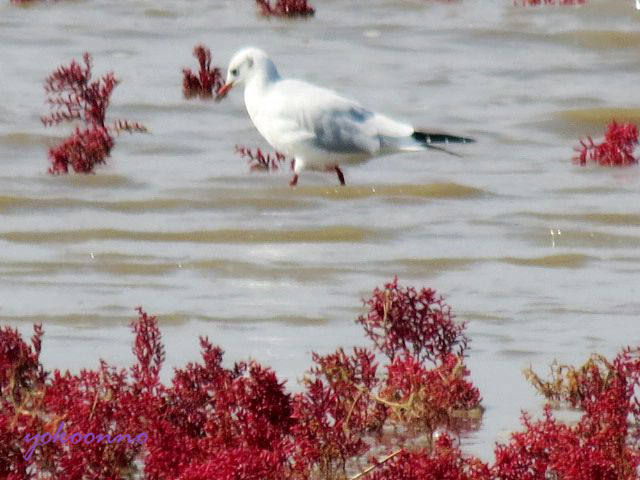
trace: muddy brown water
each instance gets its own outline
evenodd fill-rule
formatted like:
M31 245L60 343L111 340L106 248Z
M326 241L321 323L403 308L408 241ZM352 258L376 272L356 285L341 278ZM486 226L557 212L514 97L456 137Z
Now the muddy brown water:
M310 362L310 352L367 344L354 320L361 310L361 297L397 274L404 284L431 286L446 294L459 319L466 321L472 342L468 363L487 409L481 429L463 437L464 450L490 458L494 442L517 428L520 409L538 411L542 403L520 373L529 364L542 370L554 359L576 363L595 350L610 355L626 345L639 343L640 169L581 168L571 163L572 147L582 135L600 133L611 118L640 122L637 80L640 67L640 14L630 0L591 1L584 8L515 8L510 0L435 2L420 0L316 1L317 17L306 22L259 18L251 0L114 1L61 1L23 8L0 3L0 321L28 332L33 321L42 321L46 330L43 357L48 368L96 367L98 356L122 367L131 363L132 338L127 327L138 305L159 316L167 347L167 379L173 367L198 358L198 334L206 335L225 348L228 361L253 357L275 368L293 390ZM249 122L239 93L220 103L182 99L180 68L195 65L190 52L197 41L212 46L215 63L224 64L239 46L260 45L272 55L283 73L330 86L392 116L476 137L479 143L463 147L464 158L414 153L379 159L346 171L348 186L340 189L334 176L305 173L297 190L288 188L289 172L271 175L251 173L233 145L266 146ZM96 73L114 70L121 79L109 115L144 122L152 134L121 137L108 165L92 176L48 176L45 150L69 131L68 127L45 129L38 120L45 110L42 80L57 66L86 51L93 53Z

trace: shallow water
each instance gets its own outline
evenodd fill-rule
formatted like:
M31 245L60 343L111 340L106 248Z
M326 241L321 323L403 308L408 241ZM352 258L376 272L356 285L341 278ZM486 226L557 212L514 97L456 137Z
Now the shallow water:
M294 390L310 361L310 352L367 344L355 322L364 296L397 273L402 283L431 286L445 294L460 319L467 321L472 343L468 362L487 409L481 429L463 438L464 450L490 458L494 443L517 427L520 409L537 410L542 403L520 373L529 364L542 370L554 359L577 363L594 351L611 355L626 344L639 344L640 169L579 168L570 161L578 137L601 133L611 117L640 122L637 76L640 66L640 16L631 1L593 0L582 8L516 8L510 0L468 0L444 3L420 0L316 1L317 16L309 22L259 18L251 1L203 0L118 2L94 0L15 7L0 3L0 319L27 332L35 320L45 325L44 361L48 368L96 367L98 356L118 365L130 365L132 337L127 326L139 304L161 319L170 368L198 358L198 334L207 335L225 348L229 361L251 356L276 368ZM190 50L201 40L212 47L215 63L224 64L238 47L255 43L271 53L283 73L327 84L395 117L476 137L479 143L458 149L465 157L410 153L376 160L346 172L348 187L339 189L334 175L304 174L298 189L288 188L289 172L272 175L251 173L233 145L266 146L250 124L238 92L222 103L182 99L180 68L196 64ZM65 127L45 130L38 117L45 113L43 79L57 66L86 51L93 53L96 73L114 70L122 80L114 94L110 115L144 122L152 134L121 137L108 166L92 176L47 176L46 149L69 130Z

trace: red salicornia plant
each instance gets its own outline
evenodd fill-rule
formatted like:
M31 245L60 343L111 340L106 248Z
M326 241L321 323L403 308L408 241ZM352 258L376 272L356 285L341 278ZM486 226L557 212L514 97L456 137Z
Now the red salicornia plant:
M220 69L217 67L211 67L212 56L209 48L206 45L200 44L193 49L193 55L198 61L200 69L197 73L193 73L189 68L183 68L183 93L186 98L198 97L203 98L210 98L217 94L224 83Z
M587 0L517 0L514 4L521 6L539 6L543 5L560 6L570 6L583 5L587 3Z
M315 9L310 4L308 0L276 0L275 4L272 5L271 0L255 0L263 16L301 17L314 15Z
M639 131L636 125L629 123L618 123L614 120L609 125L603 142L597 145L590 136L585 140L580 140L580 146L573 148L578 154L573 158L576 162L583 166L590 162L596 163L602 166L624 166L633 165L638 163L638 157L635 156L634 152L639 142Z
M457 429L465 427L463 420L477 419L482 413L480 393L468 379L469 372L464 365L462 353L467 342L464 332L464 324L455 324L449 310L433 291L426 289L400 288L397 278L382 289L375 288L372 298L364 302L370 311L356 321L363 325L375 348L391 360L380 370L373 351L356 347L351 355L339 349L333 354L323 356L313 355L315 365L305 379L306 392L295 396L294 401L296 423L294 429L297 449L294 455L296 468L302 469L303 478L343 478L351 462L372 450L372 438L380 434L385 426L397 432L396 444L409 448L417 437L426 438L431 449L434 434L438 428ZM386 334L391 338L388 342L382 339Z
M242 157L246 159L250 167L251 171L258 170L270 172L278 170L282 164L286 161L286 156L279 152L264 154L260 148L259 148L254 151L247 147L236 145L235 152ZM293 168L293 160L291 160L291 168Z
M357 322L362 325L367 336L373 341L377 348L392 361L400 354L409 354L414 356L421 362L428 361L437 365L443 363L452 352L462 357L467 346L468 340L464 332L465 324L456 322L450 308L434 290L426 288L418 290L412 287L401 288L396 277L393 282L388 283L381 289L376 288L371 298L364 302L369 309L368 314L358 317Z
M10 0L10 3L14 4L18 4L18 5L34 3L37 1L41 2L48 1L58 1L56 0Z
M372 352L365 349L355 348L351 354L347 354L343 349L338 349L335 353L324 356L313 354L314 366L304 380L305 392L294 397L294 415L296 422L293 427L295 442L294 456L297 473L303 478L343 478L348 462L367 453L371 447L367 438L380 432L387 417L387 407L374 399L374 393L379 387L382 380L376 376L378 365Z
M463 455L459 448L447 434L442 434L431 449L419 449L412 451L404 450L387 462L375 469L371 475L364 477L370 480L490 480L496 478L491 476L489 467L486 463L477 458Z
M97 165L104 164L115 143L114 136L123 131L131 132L146 132L145 127L138 123L125 120L117 120L110 125L106 124L106 116L113 90L119 82L111 71L96 80L92 79L92 60L90 54L84 53L82 65L74 60L67 66L61 66L46 79L45 86L51 113L41 118L46 127L66 122L79 122L84 126L76 128L73 134L59 145L49 150L51 165L49 172L53 174L68 173L70 167L77 173L92 173Z
M201 337L201 359L174 370L170 383L159 380L166 355L157 319L138 308L138 318L132 323L134 364L129 369L117 369L102 361L94 368L75 373L45 370L40 359L43 331L37 324L30 343L25 342L17 330L0 326L0 478L14 480L30 478L188 480L366 480L637 480L640 463L639 430L640 351L625 349L613 361L596 355L580 368L555 364L548 382L529 371L526 375L549 400L581 410L582 418L571 425L556 420L548 405L540 421L523 414L523 431L513 433L507 442L496 446L493 465L462 452L450 433L458 432L457 420L481 415L480 395L469 379L462 355L466 341L463 324L452 330L452 315L429 316L424 308L449 312L433 291L399 287L396 279L375 292L365 303L371 322L385 313L395 338L389 345L372 335L379 357L367 348L338 349L333 353L312 356L313 366L308 370L299 393L289 393L274 371L253 360L224 365L222 349ZM92 439L93 434L136 436L144 431L146 443ZM52 441L63 421L68 437L90 432L82 441ZM42 433L39 443L28 443L24 437ZM377 312L378 301L386 302L382 312Z
M581 368L553 363L551 381L543 381L529 369L526 374L540 392L551 401L581 410L584 414L576 424L568 425L560 422L553 417L550 405L546 407L543 419L535 422L527 415L522 415L525 431L512 434L510 443L497 446L494 470L501 480L542 479L550 478L596 480L628 480L637 479L640 466L640 448L637 423L640 419L640 358L638 349L624 349L612 362L599 355L593 355Z

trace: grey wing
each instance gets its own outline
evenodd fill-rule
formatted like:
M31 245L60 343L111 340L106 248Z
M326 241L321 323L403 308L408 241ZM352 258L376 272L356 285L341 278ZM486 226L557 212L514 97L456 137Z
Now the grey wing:
M373 154L379 151L381 147L381 141L373 120L375 115L366 109L357 105L344 105L338 106L334 105L329 108L315 110L308 120L308 128L312 131L313 135L311 139L313 146L328 152L340 154L357 154L362 153Z

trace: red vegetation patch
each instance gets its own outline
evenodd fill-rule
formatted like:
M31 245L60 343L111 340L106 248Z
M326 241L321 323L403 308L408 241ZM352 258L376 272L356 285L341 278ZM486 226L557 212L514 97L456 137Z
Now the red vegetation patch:
M386 382L380 393L380 397L385 405L389 406L391 416L403 424L425 433L432 437L438 428L443 427L454 430L470 425L482 416L481 397L479 391L468 379L470 373L462 362L462 358L451 354L441 366L430 370L419 364L414 357L408 356L404 359L396 358L392 365L388 366Z
M141 124L124 120L117 120L111 125L106 125L106 115L112 92L119 82L111 71L96 80L92 80L92 71L91 56L86 52L83 56L83 66L74 60L67 66L61 66L45 80L45 90L48 97L46 102L50 105L51 113L41 118L45 126L51 126L66 122L81 122L85 128L77 128L73 134L60 144L49 150L50 167L48 172L53 174L68 173L70 166L76 173L92 173L97 165L104 164L115 144L114 135L124 131L131 132L145 132L146 128Z
M440 364L452 353L462 356L467 346L468 340L464 332L466 326L462 323L456 323L449 307L444 301L443 297L438 295L435 290L424 288L419 291L412 287L403 288L399 286L397 276L393 282L385 284L383 289L375 289L372 297L364 302L369 309L368 315L358 317L357 322L362 325L367 336L371 339L378 349L392 361L400 354L411 354L421 362L428 361L434 364Z
M518 6L540 6L544 5L557 6L575 6L587 4L587 0L517 0L513 3Z
M40 362L40 356L43 332L40 324L36 324L30 345L23 341L18 331L8 327L0 327L0 477L26 478L31 463L23 458L28 448L23 439L27 432L33 433L43 431L43 422L36 413L42 409L42 393L47 376ZM50 454L47 448L39 453L45 460Z
M625 350L612 361L595 356L582 367L556 366L549 382L530 372L529 377L549 399L583 410L582 419L571 425L557 421L548 406L541 421L523 415L524 431L513 433L509 442L497 446L494 465L463 454L448 432L457 432L456 421L481 415L480 394L470 381L460 353L464 331L457 328L445 343L415 335L422 327L442 338L434 323L450 331L451 314L428 318L422 305L442 310L442 303L425 289L399 288L396 280L377 290L369 301L369 317L376 318L377 300L385 299L388 320L392 311L406 314L394 319L397 348L391 361L380 366L373 352L364 348L313 356L313 366L303 380L303 392L290 394L273 371L252 360L224 367L222 350L201 337L202 359L175 370L170 384L163 384L159 377L166 356L157 320L140 309L133 325L135 362L130 369L116 369L101 361L98 368L74 373L44 370L40 360L43 330L36 324L30 345L11 327L0 327L0 478L111 478L257 480L339 480L367 478L374 480L540 480L552 478L571 480L635 480L640 463L639 434L640 357L637 350ZM39 443L30 456L26 455L33 444L26 442L25 435L55 433L63 421L65 433L149 434L146 443ZM379 342L373 345L382 352L390 346ZM391 454L384 445L394 444Z
M310 4L308 0L277 0L273 6L270 0L255 0L263 16L276 16L293 17L312 16L315 14L315 10Z
M525 431L512 434L511 441L496 448L495 473L500 480L522 480L550 478L589 480L636 480L640 466L640 449L637 432L640 409L638 401L640 393L640 363L639 350L625 349L611 363L601 356L593 356L583 367L561 366L555 364L552 368L552 378L550 382L543 382L531 371L526 372L534 384L548 399L580 409L585 413L576 425L569 425L559 422L553 417L550 406L546 407L544 418L535 422L527 415L522 415Z
M403 451L398 455L375 470L375 472L366 478L373 480L487 480L493 478L486 464L477 458L464 456L448 435L444 434L436 441L433 450L425 449L414 451Z
M183 93L186 98L198 97L203 98L210 98L218 94L224 83L220 69L217 67L211 68L212 57L210 49L206 45L200 44L194 48L193 53L194 57L198 60L199 70L195 75L190 68L183 68Z
M251 171L258 170L270 172L278 170L282 164L286 161L286 156L279 152L264 154L259 147L254 151L247 147L236 145L234 151L242 157L246 159L250 167ZM293 160L291 160L291 169L294 165Z
M70 165L76 173L92 173L97 165L104 164L114 145L114 140L106 128L96 126L90 129L83 130L77 129L71 137L67 138L64 142L49 150L49 157L52 165L49 170L50 173L68 173Z
M376 376L377 365L373 354L368 350L355 348L352 355L347 355L341 348L333 354L325 356L313 355L315 365L304 380L306 391L294 398L294 415L296 422L293 428L296 448L294 455L296 463L296 471L304 478L337 478L345 472L349 459L360 457L369 451L370 445L366 440L368 436L380 432L387 415L385 407L374 400L372 392L381 382Z
M593 162L603 166L624 166L633 165L638 163L638 158L633 154L639 142L639 133L637 125L629 123L618 123L614 120L608 127L604 140L601 144L596 144L591 137L580 141L580 146L573 148L577 153L573 160L583 166L589 162Z

